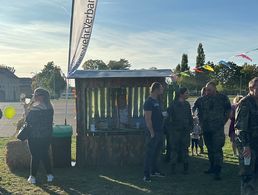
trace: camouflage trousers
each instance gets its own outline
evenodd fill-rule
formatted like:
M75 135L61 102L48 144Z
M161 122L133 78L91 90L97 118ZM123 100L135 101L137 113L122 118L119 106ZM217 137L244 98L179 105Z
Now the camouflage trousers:
M171 154L171 164L176 164L179 156L180 158L181 156L181 161L184 163L188 163L189 157L188 150L190 143L190 133L183 129L184 130L174 130L170 132L170 136Z
M258 152L253 150L252 149L251 164L248 166L244 165L244 161L242 156L240 155L239 160L239 165L240 171L239 173L241 177L241 195L258 195L258 167L257 158ZM239 154L243 154L242 153L243 149L238 147Z
M220 172L222 164L223 164L223 153L222 149L225 143L225 137L224 130L224 126L220 127L217 127L217 129L214 125L213 129L204 129L204 133L203 133L205 145L206 145L208 152L208 156L211 166L212 169L216 172Z

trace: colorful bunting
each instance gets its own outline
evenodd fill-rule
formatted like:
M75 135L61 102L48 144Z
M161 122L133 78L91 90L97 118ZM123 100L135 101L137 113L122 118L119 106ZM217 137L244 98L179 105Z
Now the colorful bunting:
M214 72L214 69L209 65L205 65L202 67L206 70Z
M240 55L236 55L236 57L241 57L246 59L252 61L252 59L246 55L244 54L238 54Z

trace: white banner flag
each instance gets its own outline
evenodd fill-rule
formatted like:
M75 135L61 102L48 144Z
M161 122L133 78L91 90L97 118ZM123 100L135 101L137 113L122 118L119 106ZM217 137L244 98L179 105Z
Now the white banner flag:
M69 51L68 66L68 77L72 75L72 74L80 65L86 53L89 43L92 31L95 16L97 3L97 0L73 0L72 12L71 23Z

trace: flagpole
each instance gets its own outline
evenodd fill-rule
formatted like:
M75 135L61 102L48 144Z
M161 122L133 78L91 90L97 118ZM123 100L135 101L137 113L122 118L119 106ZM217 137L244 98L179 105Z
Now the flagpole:
M68 99L69 83L69 78L68 80L69 72L70 62L71 46L72 36L73 22L74 2L76 0L72 0L71 18L70 19L70 32L69 45L68 60L68 68L66 80L66 102L65 117L65 125L67 125L67 121L68 107Z

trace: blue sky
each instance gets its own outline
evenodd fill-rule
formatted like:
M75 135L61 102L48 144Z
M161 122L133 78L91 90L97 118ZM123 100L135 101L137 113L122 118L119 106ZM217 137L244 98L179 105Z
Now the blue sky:
M99 0L92 38L85 59L101 59L106 62L123 58L128 59L133 69L153 67L164 68L174 68L181 60L182 53L187 53L189 58L189 65L194 67L196 56L196 51L199 43L203 43L207 61L217 62L223 59L229 59L241 65L246 61L232 56L258 47L258 16L257 11L258 1L254 0L205 0L120 0ZM29 76L41 70L48 61L53 61L60 66L65 73L67 72L67 62L71 0L0 0L0 63L15 67L18 76ZM258 52L253 52L248 55L253 59L253 64L258 62Z

